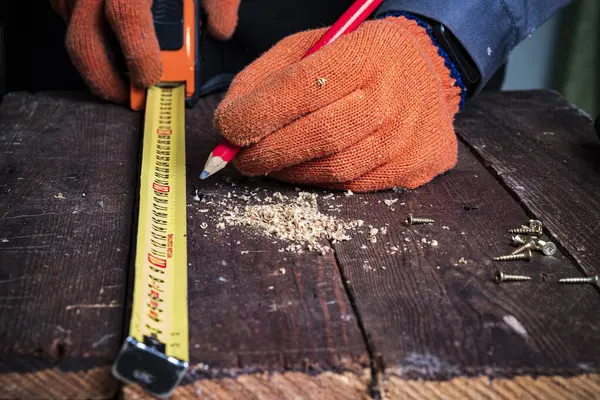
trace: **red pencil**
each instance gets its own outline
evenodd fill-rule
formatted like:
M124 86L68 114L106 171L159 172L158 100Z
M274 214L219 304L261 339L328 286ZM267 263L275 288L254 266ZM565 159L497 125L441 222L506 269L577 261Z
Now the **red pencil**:
M379 6L382 0L356 0L350 7L326 32L323 36L304 56L305 58L322 47L334 41L342 35L353 31ZM233 144L226 140L222 140L210 154L205 164L204 169L200 175L200 179L205 179L222 169L230 162L242 148Z

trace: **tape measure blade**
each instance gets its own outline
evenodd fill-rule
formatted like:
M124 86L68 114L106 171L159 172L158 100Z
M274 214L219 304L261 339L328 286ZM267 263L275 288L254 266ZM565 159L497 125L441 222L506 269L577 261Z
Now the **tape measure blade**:
M182 85L155 86L148 88L142 153L142 166L140 176L140 193L136 248L133 302L129 335L113 367L113 374L123 381L140 385L153 394L160 397L168 396L177 385L187 369L189 356L187 288L186 191L185 156L185 89Z

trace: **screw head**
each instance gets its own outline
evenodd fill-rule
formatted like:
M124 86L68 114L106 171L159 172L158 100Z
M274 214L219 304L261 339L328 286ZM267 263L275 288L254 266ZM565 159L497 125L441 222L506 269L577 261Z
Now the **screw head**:
M522 245L526 243L526 240L520 235L522 234L516 234L511 236L511 241L512 239L513 244L518 245Z
M501 271L497 270L498 271L495 271L493 279L496 284L498 284L502 283L504 279L504 275Z
M552 242L547 242L543 245L541 246L541 250L544 255L549 256L553 255L555 254L557 250L557 246Z
M410 214L406 217L405 222L408 225L412 225L413 221L413 216L414 215Z
M540 231L543 229L543 225L541 221L533 219L532 219L528 221L529 225L529 228L534 231Z

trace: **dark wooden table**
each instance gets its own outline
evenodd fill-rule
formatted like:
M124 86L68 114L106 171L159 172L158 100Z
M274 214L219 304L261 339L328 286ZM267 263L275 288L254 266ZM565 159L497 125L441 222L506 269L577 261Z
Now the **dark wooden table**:
M210 124L219 96L206 98L187 114L189 289L191 368L175 396L217 399L263 399L466 398L600 398L600 295L595 285L560 285L557 278L599 274L600 184L600 144L589 117L551 91L482 94L458 116L459 162L454 170L416 190L324 198L325 192L302 188L318 195L319 209L345 219L360 219L376 227L388 227L372 244L367 233L355 233L351 240L333 244L333 254L279 252L282 242L252 234L244 227L215 228L219 199L257 189L266 196L276 191L291 197L297 195L295 187L259 179L243 179L230 168L206 182L197 179L207 154L220 138ZM130 295L127 291L142 116L122 107L71 94L10 94L5 97L0 111L0 398L109 398L121 394L128 398L142 398L146 395L133 386L122 387L109 372L124 337ZM532 261L493 262L492 257L513 251L507 230L519 226L532 217L545 223L545 239L555 242L560 249L553 257L536 253ZM530 282L494 285L491 274L498 268L506 273L530 275ZM402 223L408 213L435 218L436 224L407 227ZM383 200L399 199L390 206Z

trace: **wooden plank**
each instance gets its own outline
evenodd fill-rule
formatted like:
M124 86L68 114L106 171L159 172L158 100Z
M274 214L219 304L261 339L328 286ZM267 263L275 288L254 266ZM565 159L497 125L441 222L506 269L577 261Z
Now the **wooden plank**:
M472 377L463 377L438 381L402 379L394 375L386 375L381 379L380 396L381 400L403 399L412 400L453 399L459 400L474 399L486 399L509 400L517 398L538 399L599 399L600 374L583 374L571 377L559 376L518 376L511 379L502 378L492 379L484 376ZM206 396L213 400L273 400L298 398L307 399L340 400L361 400L372 399L367 390L370 378L367 370L361 375L350 373L341 374L329 372L313 375L296 372L242 375L234 378L211 379L198 381L178 387L171 398L175 399L196 398ZM137 388L128 387L123 397L128 400L151 399L148 395Z
M359 374L349 372L343 373L324 372L315 375L311 375L299 372L248 374L227 378L201 380L182 385L174 392L172 398L177 399L209 398L213 400L269 400L292 399L345 400L371 400L368 389L371 380L367 370ZM124 399L130 400L151 399L148 395L135 387L127 387L124 392Z
M549 91L508 92L501 95L483 94L458 117L459 134L496 174L499 178L529 210L529 215L542 218L551 236L565 248L585 273L591 275L599 273L600 246L596 240L600 221L600 181L598 157L600 146L591 118L566 101L557 93Z
M368 393L370 378L367 370L360 374L348 372L344 373L325 372L315 375L311 375L300 372L284 372L246 374L231 378L209 379L201 380L179 386L173 394L173 399L209 398L213 400L269 400L292 399L354 400L371 400L372 398ZM127 386L123 394L123 398L129 400L150 399L148 395L135 387Z
M472 378L463 377L445 381L418 381L401 379L394 375L386 376L382 384L382 399L430 400L435 399L451 399L462 400L471 399L475 400L484 399L510 400L515 399L542 399L546 400L571 399L599 399L600 381L600 374L584 374L572 377L558 376L543 376L539 377L523 376L518 376L513 379L505 379L501 378L492 380L485 376Z
M23 371L0 373L0 386L3 390L0 394L0 399L23 399L110 399L117 390L118 384L112 377L109 367L96 367L66 371L58 367L51 368L43 367L39 370L30 372Z
M280 252L284 242L254 234L248 228L231 226L221 229L217 228L219 212L224 208L218 202L226 198L230 203L242 206L245 202L237 196L258 190L263 198L279 190L283 196L296 197L295 188L266 181L250 181L242 178L231 168L209 180L202 181L198 178L209 152L219 140L219 135L212 127L212 115L220 97L213 96L202 100L197 106L186 113L186 156L188 160L188 235L190 338L191 367L187 378L192 381L207 377L232 375L256 371L360 369L368 365L368 354L351 306L347 297L333 256L306 252L302 254ZM232 178L231 183L223 182L224 177Z
M118 106L98 103L95 99L54 94L11 93L6 96L0 108L0 294L0 379L8 383L16 373L23 374L18 385L2 385L6 397L20 398L24 392L31 397L111 397L117 389L116 381L111 378L109 369L123 340L123 307L136 181L140 115Z
M376 357L378 370L405 378L444 379L455 376L486 374L493 376L512 376L520 374L572 374L581 371L596 371L600 366L600 345L593 334L600 328L600 298L592 286L566 286L556 284L557 277L576 274L576 268L562 252L548 258L536 253L532 263L518 261L504 262L492 261L492 257L513 251L507 230L527 221L527 214L465 146L459 145L459 163L453 171L416 190L399 193L388 192L342 197L342 217L363 219L377 228L387 227L387 235L378 234L375 245L361 237L357 241L338 243L335 248L339 262ZM491 279L496 267L507 273L532 275L532 282L495 285ZM438 222L432 225L403 226L402 222L408 213L431 218ZM389 206L384 201L398 198L397 202Z

